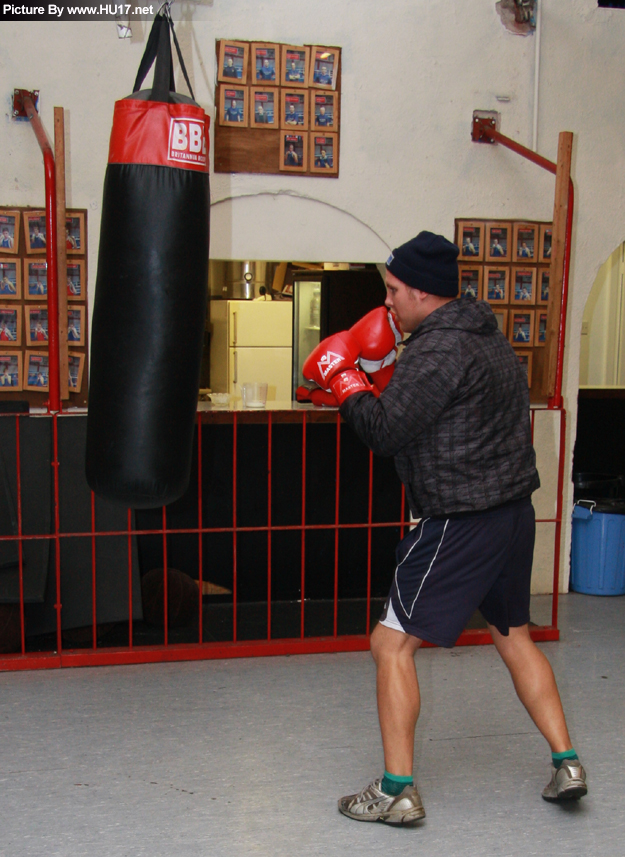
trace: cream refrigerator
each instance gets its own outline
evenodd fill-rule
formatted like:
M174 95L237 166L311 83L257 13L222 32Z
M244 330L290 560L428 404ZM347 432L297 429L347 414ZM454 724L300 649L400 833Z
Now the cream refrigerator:
M212 300L210 304L210 390L237 396L241 396L241 385L248 382L266 382L268 386L267 402L291 402L292 346L292 301Z

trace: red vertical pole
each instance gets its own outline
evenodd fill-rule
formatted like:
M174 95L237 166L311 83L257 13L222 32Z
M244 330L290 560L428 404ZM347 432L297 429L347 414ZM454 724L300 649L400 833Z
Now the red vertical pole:
M132 607L133 603L132 580L132 510L128 509L127 523L128 527L128 590L129 612L129 641L128 645L132 650L133 644L133 611Z
M563 408L560 412L561 416L559 447L559 461L557 483L557 497L554 558L553 589L552 600L552 626L557 628L558 614L558 609L560 566L563 502L563 493L565 458L564 454L566 437L566 412Z
M16 416L16 464L17 486L17 505L18 527L18 551L20 618L21 652L25 655L25 631L24 608L23 558L22 523L21 469L20 425L19 416Z
M198 556L199 565L198 574L199 602L199 633L198 641L201 645L203 641L203 534L202 530L203 524L203 505L202 482L202 421L201 412L198 411L197 416L198 448Z
M272 558L272 471L272 415L270 411L268 414L268 461L267 506L267 609L267 639L271 641L271 602L272 590L271 586L272 578L271 572Z
M306 420L306 414L304 411L302 422L302 478L301 501L301 571L300 594L301 599L300 622L300 637L303 639L305 635L305 555L306 533L305 527L306 523Z
M96 598L96 547L95 524L95 495L91 491L91 530L92 564L92 624L93 628L92 645L94 651L97 647L97 621Z
M336 433L336 458L335 481L335 545L334 568L334 596L333 619L333 636L337 638L338 632L338 590L339 568L339 519L340 497L340 435L341 423L340 414L337 410Z
M162 506L162 511L163 547L163 576L164 624L164 645L168 646L168 572L167 549L167 532L166 507Z
M54 505L54 535L55 557L56 599L55 607L57 622L57 650L60 655L62 650L61 591L61 570L60 547L60 515L59 492L59 472L58 449L58 417L56 413L52 414L53 437L53 483Z
M232 469L233 473L232 493L233 513L233 642L237 642L237 415L235 411L233 415L233 465Z
M371 596L371 565L372 543L372 505L373 483L373 454L371 450L369 452L369 474L368 497L368 516L367 539L367 595L366 634L370 635L370 618Z

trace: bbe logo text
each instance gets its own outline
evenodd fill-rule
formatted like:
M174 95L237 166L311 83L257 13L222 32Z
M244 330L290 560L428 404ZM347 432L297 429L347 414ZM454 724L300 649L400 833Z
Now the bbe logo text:
M204 124L194 119L179 117L170 119L168 160L177 161L182 161L199 165L206 165L207 159L206 137Z

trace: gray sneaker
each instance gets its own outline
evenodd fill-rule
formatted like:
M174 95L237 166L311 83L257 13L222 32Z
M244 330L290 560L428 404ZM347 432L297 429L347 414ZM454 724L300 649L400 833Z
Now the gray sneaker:
M391 796L381 790L382 777L370 784L358 794L346 796L338 800L338 808L340 812L355 820L368 821L378 821L393 824L408 824L425 817L425 812L421 799L415 786L406 786L398 796Z
M551 767L551 780L542 793L542 797L548 801L557 801L579 799L587 794L586 773L579 760L564 760L559 768Z

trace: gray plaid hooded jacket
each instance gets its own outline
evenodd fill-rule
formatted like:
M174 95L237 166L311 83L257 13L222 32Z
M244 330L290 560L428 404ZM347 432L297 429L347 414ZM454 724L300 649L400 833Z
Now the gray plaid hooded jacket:
M470 511L481 511L530 494L540 486L531 439L527 378L510 344L498 328L489 304L464 298L443 305L428 316L409 337L390 383L378 399L367 393L354 394L341 405L341 415L375 454L394 457L397 472L404 485L413 516L437 516Z

